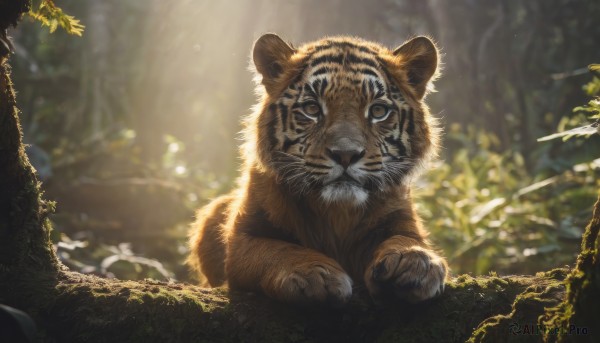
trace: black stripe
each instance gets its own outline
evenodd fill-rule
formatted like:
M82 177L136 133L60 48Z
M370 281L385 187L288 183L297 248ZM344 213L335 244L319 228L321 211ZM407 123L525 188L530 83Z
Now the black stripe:
M305 143L306 151L308 151L311 145L311 143L307 143L306 145ZM303 135L308 138L308 134ZM304 143L306 140L306 139L302 142Z
M270 147L274 149L277 145L278 144L278 140L276 136L276 121L278 117L277 112L277 108L276 104L271 104L269 107L269 111L271 115L271 117L269 121L268 122L268 135Z
M375 169L361 168L363 167L359 168L360 170L370 172L378 172L384 170L381 168Z
M403 133L405 120L407 114L405 109L402 109L400 112L400 116L399 133L399 137L401 137Z
M376 68L378 67L378 63L376 61L369 58L361 58L353 54L349 53L346 57L347 60L352 63L362 63L372 67Z
M282 127L282 131L285 131L287 128L288 113L288 109L285 105L280 103L279 105L279 109L281 116Z
M309 84L307 84L309 83L305 84L303 88L305 90L303 91L309 94L309 95L315 98L317 97L315 92Z
M328 83L327 79L323 79L322 83L321 84L321 89L319 91L320 96L323 97L328 84Z
M336 71L338 70L328 68L328 67L325 66L318 69L312 73L312 76L317 76L323 74L325 74Z
M404 100L404 98L402 94L396 87L392 85L391 90L392 96L394 96L397 100L402 101Z
M297 90L298 88L298 83L300 83L302 81L304 73L307 67L305 64L293 80L288 88L289 88L293 90Z
M320 93L320 88L319 88L322 81L320 80L322 79L318 79L314 81L313 81L312 85L312 89L314 89L316 93Z
M370 80L368 81L369 89L369 94L371 94L371 95L375 93L374 86L373 82Z
M305 162L305 165L309 167L320 169L331 169L331 167L330 166L318 164L309 162Z
M286 92L284 93L283 94L284 97L289 99L293 99L295 97L291 94Z
M297 144L301 139L303 137L299 137L293 140L290 140L290 139L286 137L284 141L283 146L282 148L284 152L287 152L289 148L293 145Z
M347 42L336 42L328 41L324 43L326 44L316 47L315 50L316 52L325 50L331 48L336 47L343 48L347 47L356 49L362 52L376 54L376 51L370 48L354 44L355 43Z
M298 84L300 84L303 78L304 77L302 73L300 73L293 79L290 86L289 86L292 90L296 90L296 89L300 88Z
M415 129L414 120L413 110L414 109L410 108L408 113L409 117L408 127L407 129L407 133L410 135L414 134Z
M343 55L339 54L341 55L324 55L319 57L315 59L311 62L311 66L313 67L320 64L327 63L331 63L340 64L340 66L343 62Z
M305 125L309 123L313 123L314 122L313 120L309 118L301 112L299 111L293 111L294 117L294 118L299 125ZM296 132L298 132L297 129Z
M377 93L375 94L374 98L380 98L384 96L385 94L385 89L382 83L377 80L374 81L374 82L377 89Z
M396 86L393 84L394 80L394 79L385 67L387 64L378 56L376 56L376 60L378 61L380 66L382 66L382 68L379 68L384 72L386 79L393 85L391 86Z
M377 162L372 162L364 163L365 166L371 166L380 164L383 163L379 161Z
M361 68L359 72L363 74L365 74L370 75L375 77L379 77L379 75L374 71L368 68Z
M367 75L373 76L379 79L380 75L378 74L376 69L366 66L361 67L363 68L355 68L346 66L345 70L349 72L354 74L358 74L364 76L364 74L369 74ZM334 71L338 71L337 69Z
M402 156L395 156L389 153L386 153L382 155L385 157L390 157L394 161L400 162L404 160L404 157ZM404 169L406 169L405 167Z
M389 156L389 150L386 144L384 143L386 142L382 142L380 147L382 151L382 155L385 156Z
M400 156L406 156L406 149L400 140L396 140L391 136L389 136L384 138L386 142L387 142L391 145L392 145L397 149Z

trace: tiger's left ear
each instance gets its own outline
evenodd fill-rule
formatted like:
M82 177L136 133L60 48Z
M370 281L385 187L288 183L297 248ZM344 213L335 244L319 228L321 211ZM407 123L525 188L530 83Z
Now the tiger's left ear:
M399 65L406 73L409 83L414 89L419 99L422 99L426 94L429 82L432 81L438 70L438 50L433 42L429 38L422 36L418 36L406 42L402 45L394 50L393 55L399 59Z
M257 71L262 77L261 83L264 85L268 93L272 93L277 87L277 82L288 66L289 61L295 50L291 47L278 36L272 33L268 33L260 37L254 44L252 55L253 61Z

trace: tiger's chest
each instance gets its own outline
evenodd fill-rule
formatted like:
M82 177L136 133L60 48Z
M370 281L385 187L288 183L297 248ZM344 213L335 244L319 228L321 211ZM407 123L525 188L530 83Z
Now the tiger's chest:
M302 227L295 228L295 234L301 245L318 251L336 260L346 269L354 269L355 261L358 256L362 256L366 246L365 238L369 236L370 226L361 210L354 208L337 207L314 213L307 213Z

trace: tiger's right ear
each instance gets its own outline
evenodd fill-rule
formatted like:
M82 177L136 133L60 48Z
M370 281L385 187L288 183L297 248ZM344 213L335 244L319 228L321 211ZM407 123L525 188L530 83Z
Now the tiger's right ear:
M262 77L261 83L264 85L268 93L272 93L276 88L279 77L283 75L291 56L294 54L295 50L286 43L278 36L272 33L268 33L260 37L254 44L252 56L253 56L253 61L257 71Z
M434 43L428 38L423 36L419 36L408 41L398 48L393 52L394 56L398 57L400 62L396 64L405 70L409 84L413 87L418 98L422 99L431 87L430 83L432 79L435 79L438 72L439 58L438 50Z

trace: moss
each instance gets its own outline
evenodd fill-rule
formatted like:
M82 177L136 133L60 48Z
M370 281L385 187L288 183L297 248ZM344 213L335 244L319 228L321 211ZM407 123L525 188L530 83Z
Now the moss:
M402 338L410 337L413 342L444 342L463 341L467 339L474 328L482 321L489 317L499 313L509 313L511 301L528 286L532 285L533 280L529 277L479 277L475 278L467 275L461 275L448 284L447 293L427 310L416 317L414 316L403 326L399 324L392 329L386 331L378 340L382 342L390 342L397 341ZM536 279L534 284L543 284L552 281L547 278Z
M559 280L565 280L569 274L569 269L563 268L556 268L549 271L541 272L536 273L536 276L541 277L547 277Z
M49 226L46 216L51 207L46 205L41 199L39 185L32 168L24 151L21 131L13 86L10 78L8 66L0 56L0 190L0 253L0 290L3 284L25 269L37 270L31 276L35 279L38 275L43 278L43 273L56 273L59 268L59 263L52 249L49 239ZM8 3L18 4L24 1L7 2L3 0L0 4L0 9ZM10 14L0 10L1 16ZM15 15L16 8L9 6Z
M493 342L500 341L523 342L541 341L548 342L595 342L599 338L590 331L595 327L600 316L600 256L598 252L600 241L598 234L600 230L600 200L596 203L592 220L586 229L582 243L582 251L578 257L576 267L570 271L560 268L536 274L536 277L549 281L536 284L529 287L521 294L516 297L510 313L493 316L481 323L470 338L468 342Z
M564 296L564 285L561 279L552 278L544 274L538 283L528 287L525 291L517 296L512 306L510 313L492 316L480 323L467 342L496 342L500 341L523 342L539 341L542 337L537 325L538 317L543 314L546 308L554 306L562 300Z
M67 272L56 286L53 305L45 310L39 318L45 324L43 328L46 333L59 340L92 341L102 341L109 337L116 341L160 340L169 341L176 341L183 336L187 337L208 338L202 328L208 327L209 318L218 313L219 307L227 303L226 299L210 294L192 285L159 284L149 281L140 282L109 280ZM211 313L198 303L210 304Z
M527 289L540 292L556 281L547 275L540 277L481 277L461 276L450 282L444 295L427 303L415 305L400 302L377 308L367 299L358 294L345 309L318 308L296 308L273 301L257 294L242 292L231 292L224 288L209 290L190 285L146 280L139 282L106 279L64 271L44 285L39 293L18 299L18 306L33 314L41 328L40 337L47 341L148 341L194 341L255 342L262 341L321 342L342 341L357 342L368 341L391 342L395 341L430 342L449 342L466 340L478 324L487 318L510 312L512 303L518 298L529 301L527 297L517 295Z
M587 332L597 327L597 322L600 317L600 238L599 234L600 228L600 197L594 206L593 217L586 229L582 241L582 251L578 257L576 267L571 272L566 279L567 294L563 302L547 311L539 320L540 325L561 329L561 334L545 334L544 339L549 342L569 342L573 341L592 342L598 340L598 333ZM587 334L576 334L584 330ZM572 333L575 328L575 334Z

